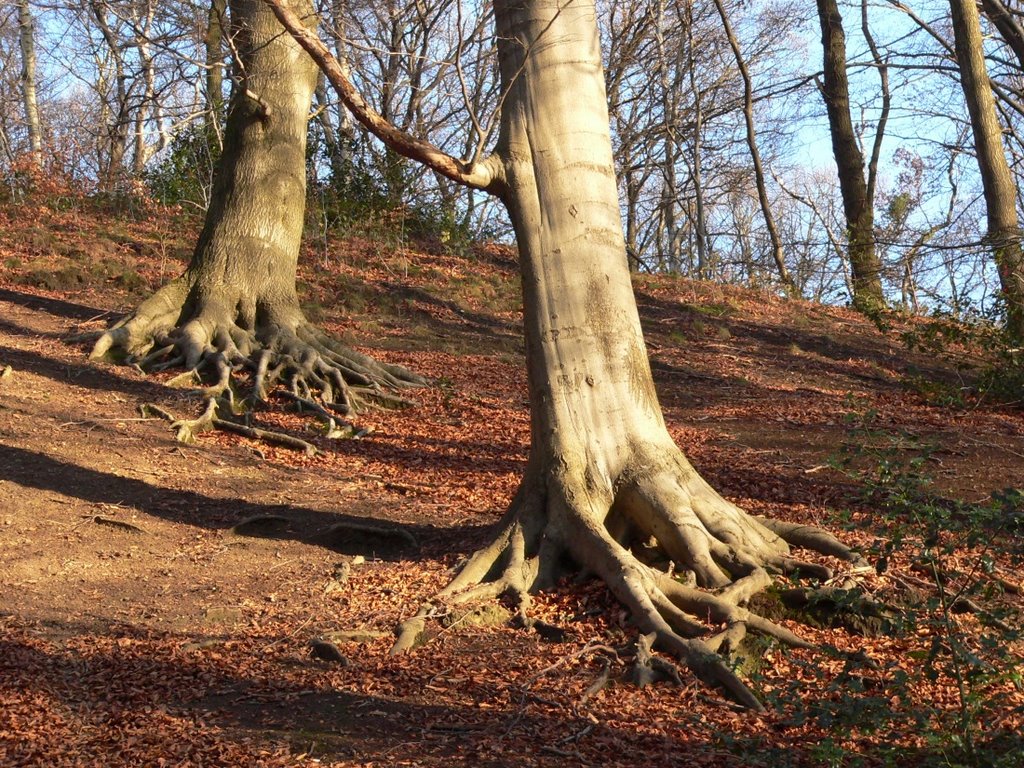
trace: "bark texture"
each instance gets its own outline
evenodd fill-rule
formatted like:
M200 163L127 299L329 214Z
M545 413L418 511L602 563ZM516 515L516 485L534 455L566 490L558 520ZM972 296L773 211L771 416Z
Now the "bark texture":
M787 540L851 561L857 556L824 531L757 520L720 496L698 475L668 434L656 396L627 265L615 180L599 40L593 4L584 0L567 4L554 0L496 0L495 13L502 81L508 92L502 110L502 129L495 155L500 161L501 195L511 214L521 259L532 436L527 472L493 543L473 556L438 598L445 603L463 602L510 592L525 603L527 593L551 584L569 566L597 574L629 609L642 634L652 634L657 645L681 658L703 680L722 687L745 706L760 708L758 700L717 652L734 648L748 628L803 646L793 634L742 607L746 599L772 582L770 573L797 571L826 577L828 569L791 559ZM400 631L396 651L408 649L435 607L427 606Z
M17 0L18 14L19 40L22 60L21 79L22 97L27 131L32 162L37 167L41 165L42 157L42 132L38 106L37 94L36 57L34 41L34 21L29 0Z
M1014 13L1000 0L982 0L981 5L985 14L998 31L1000 35L1016 56L1019 66L1024 70L1024 30Z
M131 315L101 336L92 353L97 358L116 348L144 367L164 368L181 364L190 369L208 369L217 389L226 391L233 373L245 367L251 371L255 397L262 398L277 380L289 382L295 395L305 398L315 395L341 412L349 410L360 394L386 400L383 390L423 382L400 367L385 365L345 348L308 323L299 306L295 281L305 202L305 153L308 115L318 69L280 25L262 0L235 0L229 4L242 81L236 86L225 130L224 151L214 183L210 207L191 262L184 274L159 290ZM293 7L306 18L312 19L309 3L296 0Z
M598 575L630 610L644 637L684 660L703 680L721 687L751 709L762 705L719 653L734 650L749 628L798 646L808 645L791 632L743 607L749 597L771 584L773 573L796 571L825 579L832 574L825 566L797 561L789 555L790 543L855 563L860 557L828 533L812 527L755 518L721 497L698 475L668 434L656 396L628 270L616 188L596 14L591 0L495 0L494 11L504 98L499 139L493 156L478 163L464 163L391 127L378 134L393 148L464 184L498 194L509 210L520 252L531 415L531 450L526 473L492 543L472 555L448 586L399 627L393 653L406 652L417 644L428 620L449 606L511 593L525 613L529 593L549 585L569 567ZM356 118L376 133L381 114L368 110L326 47L278 0L264 0L322 68Z
M853 303L859 309L870 312L876 311L885 305L881 281L881 264L875 249L873 210L873 200L864 177L864 159L857 142L850 112L848 80L846 70L846 55L845 34L841 16L836 0L817 0L824 53L824 70L821 88L827 111L834 155L837 167L847 226L848 252L852 275Z
M970 117L979 169L982 179L987 214L988 238L991 243L1007 312L1007 330L1015 340L1024 340L1024 256L1021 245L1021 234L1016 209L1016 190L1007 162L1002 140L1002 129L999 123L985 64L979 14L974 0L950 0L956 55L960 70L960 77Z
M206 123L219 133L223 100L223 77L224 57L223 48L224 24L227 12L227 0L211 0L204 35L206 78Z

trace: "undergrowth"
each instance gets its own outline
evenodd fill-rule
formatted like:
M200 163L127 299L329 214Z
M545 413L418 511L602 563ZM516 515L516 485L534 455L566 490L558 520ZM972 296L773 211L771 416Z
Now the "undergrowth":
M1024 406L1024 348L1008 337L1000 326L988 318L965 320L942 314L937 315L902 332L901 337L908 349L935 355L948 356L952 353L980 353L982 360L976 369L967 371L969 375L955 382L939 381L930 377L918 375L908 377L907 384L919 394L926 403L940 407L963 408L987 402Z
M1002 574L1017 573L1024 556L1020 542L1024 529L1024 495L1015 487L994 491L988 500L976 503L947 498L937 491L931 471L937 446L908 433L880 428L876 411L868 409L849 414L847 439L832 465L860 485L860 505L873 513L872 525L880 531L873 553L877 571L893 586L886 600L898 603L899 625L893 628L896 635L923 640L905 653L911 664L887 668L879 680L860 676L848 668L829 685L829 694L798 705L793 718L814 718L821 726L837 729L837 740L819 745L825 765L857 765L841 745L851 726L881 733L908 719L923 736L923 748L913 754L895 745L883 757L888 765L987 766L1017 766L1024 751L1024 736L1000 730L1000 721L1009 714L1005 700L1008 691L1024 687L1024 663L1020 651L1019 585ZM923 677L932 682L943 679L951 683L956 699L953 708L915 696L914 686Z

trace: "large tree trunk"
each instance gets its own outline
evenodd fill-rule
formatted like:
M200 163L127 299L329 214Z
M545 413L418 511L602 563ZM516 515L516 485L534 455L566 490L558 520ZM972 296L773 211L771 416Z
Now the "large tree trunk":
M715 492L696 472L668 434L656 396L627 265L616 187L596 18L592 4L583 0L567 5L556 0L498 0L495 11L502 81L508 91L502 111L502 132L496 151L503 170L504 198L515 229L521 264L531 419L531 448L526 474L494 543L475 554L441 596L456 601L507 591L521 595L551 584L567 561L599 575L630 610L642 632L655 634L658 644L685 660L702 679L721 685L747 706L761 706L716 651L735 644L748 626L799 644L791 634L738 606L770 581L768 571L796 569L784 538L796 527L759 522ZM654 538L661 552L696 586L687 586L645 562L633 550ZM817 531L800 542L852 560L851 551L827 535ZM706 628L698 614L731 625L727 631L702 641ZM397 647L404 650L423 615L411 622Z
M824 52L824 79L822 90L828 117L835 160L836 161L848 232L848 255L853 276L853 301L855 306L864 311L873 312L885 306L881 280L881 265L875 249L873 205L864 176L864 162L853 127L849 103L849 89L846 68L846 47L842 18L835 0L817 0Z
M1016 209L1016 190L1007 162L993 96L985 64L978 10L973 0L950 0L956 53L960 69L960 78L971 121L978 164L982 180L987 213L988 238L992 246L1007 312L1007 330L1015 340L1024 340L1024 257L1021 245L1021 235Z
M146 366L166 356L190 369L209 367L221 388L227 387L232 370L242 365L253 370L255 395L260 398L278 377L290 381L297 394L319 393L328 404L344 411L352 404L348 384L372 390L418 382L416 378L399 367L383 365L341 346L308 323L300 309L295 288L296 269L303 224L306 185L305 160L308 115L317 74L316 66L284 31L262 0L233 0L230 5L234 44L240 56L243 79L235 89L225 131L224 148L204 226L189 267L181 277L160 289L132 315L101 336L92 354L95 358L115 347ZM304 0L295 0L296 10L311 19L310 4Z
M525 606L527 593L551 584L567 564L599 575L630 610L639 628L687 663L704 680L721 685L745 705L759 709L760 703L716 651L734 648L749 627L793 644L807 646L792 633L740 606L754 593L771 583L769 572L802 570L825 578L829 569L790 559L787 541L850 560L857 557L829 534L812 528L755 519L717 494L694 470L666 430L654 387L628 270L615 180L596 14L591 0L496 0L494 9L504 103L495 155L480 163L463 163L393 129L356 94L325 47L280 6L281 0L267 0L320 63L357 118L395 149L431 165L451 179L498 194L509 209L520 253L531 416L531 448L525 476L492 544L475 553L437 598L452 604L511 592ZM436 609L429 604L402 626L393 651L409 650ZM707 638L708 627L698 616L727 627ZM644 560L653 548L665 557L658 567Z

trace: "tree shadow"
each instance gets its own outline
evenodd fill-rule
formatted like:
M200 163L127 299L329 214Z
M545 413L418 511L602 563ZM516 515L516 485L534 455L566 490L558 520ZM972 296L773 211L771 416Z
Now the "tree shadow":
M181 755L160 755L173 761L226 740L256 752L272 745L286 745L294 753L305 753L333 764L336 759L358 758L392 764L412 758L455 759L460 764L507 766L496 745L515 745L516 765L530 765L542 755L548 739L585 730L589 722L573 712L539 713L498 700L486 707L444 701L445 697L464 699L457 687L425 700L410 683L426 676L428 670L410 670L407 663L370 662L365 672L356 668L353 674L308 658L304 637L286 640L285 653L239 665L224 661L233 653L246 654L269 638L224 638L234 649L214 640L205 648L185 650L193 636L157 637L129 625L99 626L50 622L45 635L62 639L61 645L15 632L0 638L0 669L5 672L0 688L13 687L5 701L46 707L48 711L73 711L78 724L111 723L117 728L77 728L61 746L65 755L87 754L92 758L135 750L180 748L165 742L166 714L184 721L192 742L180 744ZM405 695L373 695L357 691L364 676L375 666L374 673L387 688L407 688ZM107 641L87 653L79 650L83 640L98 633ZM158 735L151 746L136 736L149 731ZM27 755L40 748L29 741L21 745ZM161 709L143 705L147 702L161 702ZM643 738L625 733L634 742Z
M752 764L782 768L803 768L829 765L846 766L886 765L919 768L949 768L973 766L992 768L1019 764L1011 759L1014 755L1024 755L1024 736L1005 728L979 735L973 745L974 755L968 754L962 744L962 735L952 730L945 732L932 730L928 732L929 740L936 746L912 747L891 743L884 731L879 731L870 751L849 748L849 733L843 733L833 725L830 736L822 735L809 744L795 745L787 744L762 736L724 734L723 738L732 753L756 759Z
M114 319L124 314L114 310L103 310L98 308L67 301L4 288L0 288L0 301L4 301L17 304L31 310L43 312L59 317L82 321L96 320L106 318Z
M366 516L317 510L290 504L261 504L233 497L218 498L193 491L154 486L146 482L65 462L44 454L0 443L0 478L25 487L68 495L93 504L127 505L153 517L212 530L237 529L240 535L298 541L346 554L367 554L369 546L380 560L399 560L414 556L428 557L448 553L465 553L472 550L474 543L484 539L489 526L461 524L452 527L382 521L375 514L379 508L379 500L357 500L348 506L366 509Z
M688 329L699 323L724 328L737 343L749 340L751 344L744 344L743 355L758 365L770 369L776 366L779 359L793 359L793 347L812 355L802 359L801 364L807 369L839 381L845 379L878 389L903 390L902 383L880 373L849 365L849 361L865 361L908 374L918 374L940 381L957 380L958 373L938 360L910 354L904 349L893 351L892 346L902 347L902 343L889 335L879 332L867 323L847 330L844 337L838 321L830 319L828 327L823 329L808 321L806 327L799 327L795 320L786 325L756 322L730 312L721 315L705 314L697 308L683 301L675 301L637 290L636 297L643 317L646 337L664 335L664 323L678 323L679 329Z
M407 283L387 280L371 281L351 277L344 286L348 294L371 295L373 303L390 304L392 308L379 313L379 321L385 324L395 322L397 314L400 318L405 331L400 348L405 350L419 348L436 349L441 344L482 354L521 351L523 342L520 323L510 321L499 316L467 307L457 301L439 296L427 289ZM387 348L390 340L386 336L376 341L382 348ZM337 303L344 303L345 295L338 294ZM431 312L426 308L433 308L442 312ZM429 341L429 345L424 348L424 341Z
M116 369L108 367L100 368L86 363L72 364L37 352L0 345L3 361L17 370L21 370L41 376L62 384L68 384L100 392L118 392L138 397L143 400L165 400L173 390L157 380L143 380L121 376ZM0 328L10 329L10 325L0 320Z
M195 635L159 633L129 624L68 619L21 627L16 616L0 637L0 690L15 713L31 712L35 728L62 727L61 757L87 757L92 761L123 754L151 760L154 752L175 765L198 753L214 755L221 746L253 756L281 747L329 763L351 760L388 764L505 766L630 765L808 768L825 764L947 766L956 757L952 732L944 746L935 732L936 747L908 747L885 738L853 739L848 729L792 727L785 711L769 711L754 732L706 714L714 709L676 710L656 728L644 704L651 697L615 685L614 695L587 707L576 703L571 694L539 691L529 681L495 681L492 674L471 675L450 666L452 656L469 650L452 635L450 653L390 660L360 646L342 645L351 665L344 667L317 661L309 657L304 636L220 635L197 644ZM1024 737L1005 729L977 735L978 755L1007 758L1024 750ZM7 740L5 754L17 764L42 764L48 744L33 740ZM639 697L636 708L623 705L622 697ZM273 655L259 652L270 643L279 646ZM437 681L445 672L464 681ZM390 693L368 693L368 686Z
M463 469L473 473L502 474L524 471L527 460L528 446L481 440L436 438L420 435L396 435L392 437L377 436L366 440L351 440L329 441L323 448L325 452L356 458L378 459L414 474L427 469L432 472L446 472Z
M383 289L402 298L410 298L440 308L453 312L468 323L495 331L500 331L506 336L514 334L520 335L520 324L510 322L494 316L468 309L456 302L448 299L443 299L422 288L404 283L388 282L383 281L377 284Z

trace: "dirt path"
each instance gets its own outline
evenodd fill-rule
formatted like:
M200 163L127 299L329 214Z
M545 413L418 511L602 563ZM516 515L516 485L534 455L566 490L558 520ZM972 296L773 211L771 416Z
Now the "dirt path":
M616 765L820 765L822 743L841 744L812 721L796 722L786 705L761 719L744 718L696 684L635 690L619 685L585 696L606 663L603 647L626 644L633 634L620 608L596 585L568 585L538 599L537 614L572 631L564 643L503 627L472 629L466 620L408 659L386 655L392 627L444 581L446 570L484 538L513 492L525 459L528 425L522 366L500 319L482 324L414 291L400 310L413 319L407 344L385 325L362 326L392 351L376 352L435 379L437 386L417 392L418 408L360 417L374 431L364 440L327 441L309 422L276 407L259 415L264 424L312 439L321 450L314 458L218 432L189 447L176 443L165 422L140 416L139 406L152 401L182 416L201 410L196 397L124 368L88 362L81 346L64 341L70 327L98 327L108 316L92 290L66 294L0 284L0 369L11 366L0 392L0 765L302 765ZM851 433L843 415L874 410L881 425L935 443L933 473L943 493L975 501L1024 477L1024 416L1014 409L945 410L924 405L905 385L910 371L939 363L912 355L842 311L729 297L700 297L700 313L677 283L640 285L659 389L673 432L704 474L726 494L755 511L828 524L851 499L852 486L825 466ZM842 670L812 653L782 656L763 685L781 690L799 666L821 691ZM311 658L309 640L332 638L348 665ZM864 640L831 630L808 630L810 638L855 650ZM877 735L864 731L839 746L870 761ZM923 750L919 731L890 723L886 737ZM353 533L352 522L390 525L397 534ZM885 639L873 647L899 660L907 646ZM466 309L488 316L467 298Z

